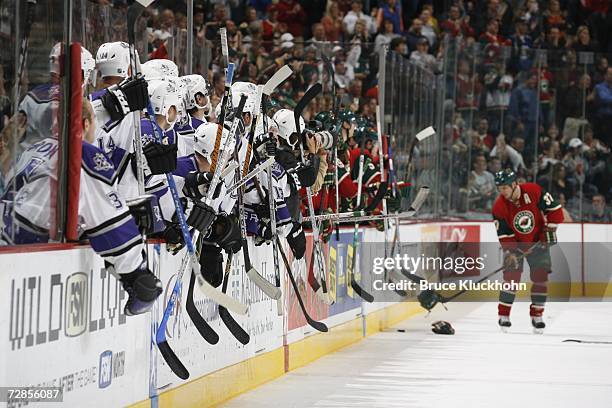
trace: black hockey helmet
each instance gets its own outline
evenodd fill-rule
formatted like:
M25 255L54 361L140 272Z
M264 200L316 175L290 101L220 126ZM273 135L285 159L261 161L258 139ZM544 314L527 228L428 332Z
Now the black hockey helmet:
M510 185L517 179L517 175L516 174L512 169L507 168L497 172L495 175L495 182L496 186L506 185Z

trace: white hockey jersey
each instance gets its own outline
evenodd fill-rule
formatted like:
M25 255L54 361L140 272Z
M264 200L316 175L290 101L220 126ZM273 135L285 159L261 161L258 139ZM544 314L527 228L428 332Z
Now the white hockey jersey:
M92 248L114 266L117 273L130 273L141 265L143 246L142 238L125 202L113 185L116 176L114 167L101 150L87 142L82 142L82 160L80 180L79 211L79 221L83 238L89 239ZM22 154L16 167L15 178L19 188L11 205L5 206L3 214L2 240L9 244L28 244L48 241L52 214L51 191L57 180L56 172L58 147L56 139L46 138L31 146ZM14 204L15 218L11 217Z

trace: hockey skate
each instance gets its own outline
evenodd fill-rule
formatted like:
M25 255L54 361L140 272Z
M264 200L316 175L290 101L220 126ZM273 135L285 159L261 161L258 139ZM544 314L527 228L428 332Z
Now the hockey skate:
M543 320L542 316L533 316L531 317L531 321L533 328L533 332L536 334L543 334L544 329L546 326Z
M506 333L511 326L511 322L508 315L499 315L499 318L498 323L502 332Z

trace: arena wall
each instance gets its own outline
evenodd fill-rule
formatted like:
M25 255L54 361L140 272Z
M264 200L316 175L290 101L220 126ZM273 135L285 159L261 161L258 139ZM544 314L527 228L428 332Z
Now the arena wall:
M251 342L244 347L232 337L218 317L216 305L196 292L196 306L220 337L219 343L213 346L206 343L194 328L182 305L169 321L167 339L192 375L187 381L180 380L169 370L152 340L157 322L161 317L183 255L171 256L163 244L150 243L149 248L150 263L166 285L160 302L154 313L128 318L121 312L126 296L116 279L107 273L100 258L88 246L18 247L0 250L0 286L3 292L0 301L5 312L0 315L0 361L4 362L0 382L6 385L32 386L45 385L62 386L64 390L64 406L112 407L121 406L155 407L212 406L390 326L423 310L414 302L364 304L346 285L346 251L352 243L353 229L341 230L340 240L326 247L327 258L336 262L335 285L335 305L323 305L309 289L302 292L308 309L315 318L324 321L330 328L329 333L318 333L305 324L294 295L284 296L284 315L277 316L275 302L268 299L244 277L242 261L234 262L229 294L250 304L247 316L233 316L251 336ZM612 248L612 226L603 224L566 224L559 227L559 242L571 244L566 255L568 274L551 274L551 295L570 292L567 300L587 298L597 300L612 296L609 261ZM477 236L482 244L496 241L493 224L478 222L431 222L401 225L400 243L413 247L437 241L449 234L461 237ZM251 243L252 262L264 276L273 281L272 251L266 247L256 247ZM360 243L385 242L383 233L370 228L360 230ZM305 286L306 269L304 261L294 261L291 267L301 286ZM284 269L281 262L283 293L291 293ZM367 265L369 255L362 253L360 262ZM312 248L312 238L308 238L307 258ZM491 261L488 270L494 270L497 264ZM472 300L483 300L489 295L485 294Z

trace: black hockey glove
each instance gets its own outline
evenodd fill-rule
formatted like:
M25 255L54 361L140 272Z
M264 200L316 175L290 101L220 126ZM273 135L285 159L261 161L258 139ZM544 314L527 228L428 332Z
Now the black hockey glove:
M158 201L156 196L149 194L127 201L130 213L134 218L141 232L148 235L163 231L165 228L165 224L161 212Z
M208 283L214 287L219 287L223 281L223 256L221 253L221 248L211 245L202 245L199 260L201 274Z
M119 277L124 289L128 294L128 298L124 310L125 315L131 316L145 313L150 310L155 300L163 292L162 283L147 267L143 265L134 271L126 274L120 274Z
M187 219L187 224L195 228L202 233L206 234L214 221L216 217L215 210L214 212L213 208L201 201L193 201L193 206L191 210Z
M146 108L149 99L148 92L147 83L142 76L133 79L129 78L124 80L120 84L109 87L105 93L100 98L103 105L109 114L112 121L117 121L122 119L126 114Z
M167 145L151 142L150 141L143 149L149 168L152 174L164 174L169 173L175 170L177 165L177 144Z
M242 246L242 239L240 227L238 222L238 218L234 215L229 215L219 214L215 220L206 239L207 240L215 243L229 254L230 253L236 253L240 251Z
M302 259L305 253L306 245L305 233L304 232L301 224L297 222L293 222L293 227L287 238L290 247L296 259Z
M265 219L259 218L257 237L256 235L255 240L255 245L258 246L262 245L262 244L270 242L272 238L272 231L270 222L269 218Z
M194 171L188 173L185 178L185 183L183 189L184 196L194 199L201 199L207 194L207 187L211 182L213 178L213 173L209 172L198 172ZM217 198L220 195L222 182L219 182L216 187L213 199Z

